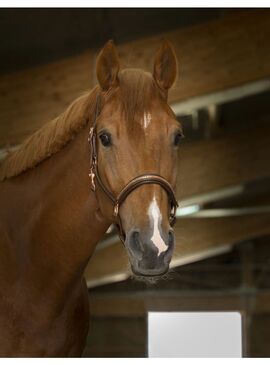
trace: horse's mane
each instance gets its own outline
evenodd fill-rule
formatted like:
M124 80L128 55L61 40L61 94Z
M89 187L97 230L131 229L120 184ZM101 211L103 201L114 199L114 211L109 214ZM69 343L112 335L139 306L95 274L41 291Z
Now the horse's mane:
M92 91L88 92L74 101L61 115L46 124L24 141L20 147L11 153L4 159L0 165L0 181L16 176L34 167L63 148L78 132L83 127L87 124L88 119L92 117L95 109L97 95L100 87L96 86ZM133 132L136 125L133 121L135 115L142 116L144 110L148 108L151 97L156 90L151 75L139 69L124 69L119 74L120 88L121 90L120 97L122 109L128 122L129 129Z
M29 169L34 167L44 160L57 152L61 149L77 134L80 129L86 125L89 118L94 112L96 98L99 87L95 87L92 91L88 92L77 99L59 116L46 124L25 140L19 148L7 155L0 165L0 181L16 176Z

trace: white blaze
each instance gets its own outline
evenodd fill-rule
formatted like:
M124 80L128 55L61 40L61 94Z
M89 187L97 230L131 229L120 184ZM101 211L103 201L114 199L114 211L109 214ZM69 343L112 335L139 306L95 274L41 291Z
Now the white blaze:
M146 129L150 123L151 121L151 114L149 113L144 113L143 124L144 129Z
M158 249L158 256L163 252L167 250L168 248L161 236L160 233L158 225L161 220L162 220L162 216L159 208L156 201L155 197L154 196L153 200L150 205L148 210L148 214L153 224L153 234L151 238L151 239L153 243Z

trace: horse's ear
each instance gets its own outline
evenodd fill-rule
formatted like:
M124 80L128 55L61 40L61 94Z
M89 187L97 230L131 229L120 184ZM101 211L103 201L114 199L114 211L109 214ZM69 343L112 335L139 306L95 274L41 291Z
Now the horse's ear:
M98 55L96 65L96 72L98 81L102 89L107 90L111 87L116 86L118 82L118 74L120 65L118 56L116 48L113 41L109 40L105 45Z
M177 60L173 46L169 42L165 40L155 55L154 66L153 76L160 88L166 92L173 84L176 78L177 74Z

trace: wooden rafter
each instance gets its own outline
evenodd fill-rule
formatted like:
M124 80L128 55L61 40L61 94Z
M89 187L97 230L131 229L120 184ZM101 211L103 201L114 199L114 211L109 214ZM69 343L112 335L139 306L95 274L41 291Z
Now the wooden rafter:
M120 46L119 51L124 66L141 67L148 70L152 70L152 62L154 53L158 47L162 38L168 38L175 46L180 65L179 78L174 88L170 94L170 102L174 103L194 97L217 92L270 76L270 50L268 46L270 35L270 14L268 10L258 10L245 12L207 23L181 29L164 34L128 43ZM90 51L77 56L28 70L12 74L0 76L0 147L20 143L24 137L30 134L46 122L61 113L69 103L86 90L91 88L95 82L94 65L96 52Z

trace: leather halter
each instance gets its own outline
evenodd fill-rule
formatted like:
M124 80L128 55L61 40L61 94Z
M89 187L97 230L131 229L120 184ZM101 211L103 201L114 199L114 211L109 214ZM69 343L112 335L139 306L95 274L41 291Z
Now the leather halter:
M97 140L96 127L97 119L100 112L99 108L100 98L100 94L97 97L93 124L90 129L89 134L88 141L90 145L91 154L90 157L90 171L89 176L91 180L91 188L94 192L96 189L95 178L99 185L105 194L111 201L113 204L114 210L114 216L116 220L116 226L118 230L119 236L122 242L126 241L125 240L125 236L122 225L121 218L119 213L119 209L121 205L131 192L138 188L142 185L151 184L156 184L161 186L166 192L170 201L171 209L169 217L169 221L171 226L175 223L176 217L176 211L178 204L176 199L175 194L171 185L166 179L159 175L151 173L137 176L127 183L118 194L116 197L106 186L103 182L99 174L98 167L98 160L96 144Z

